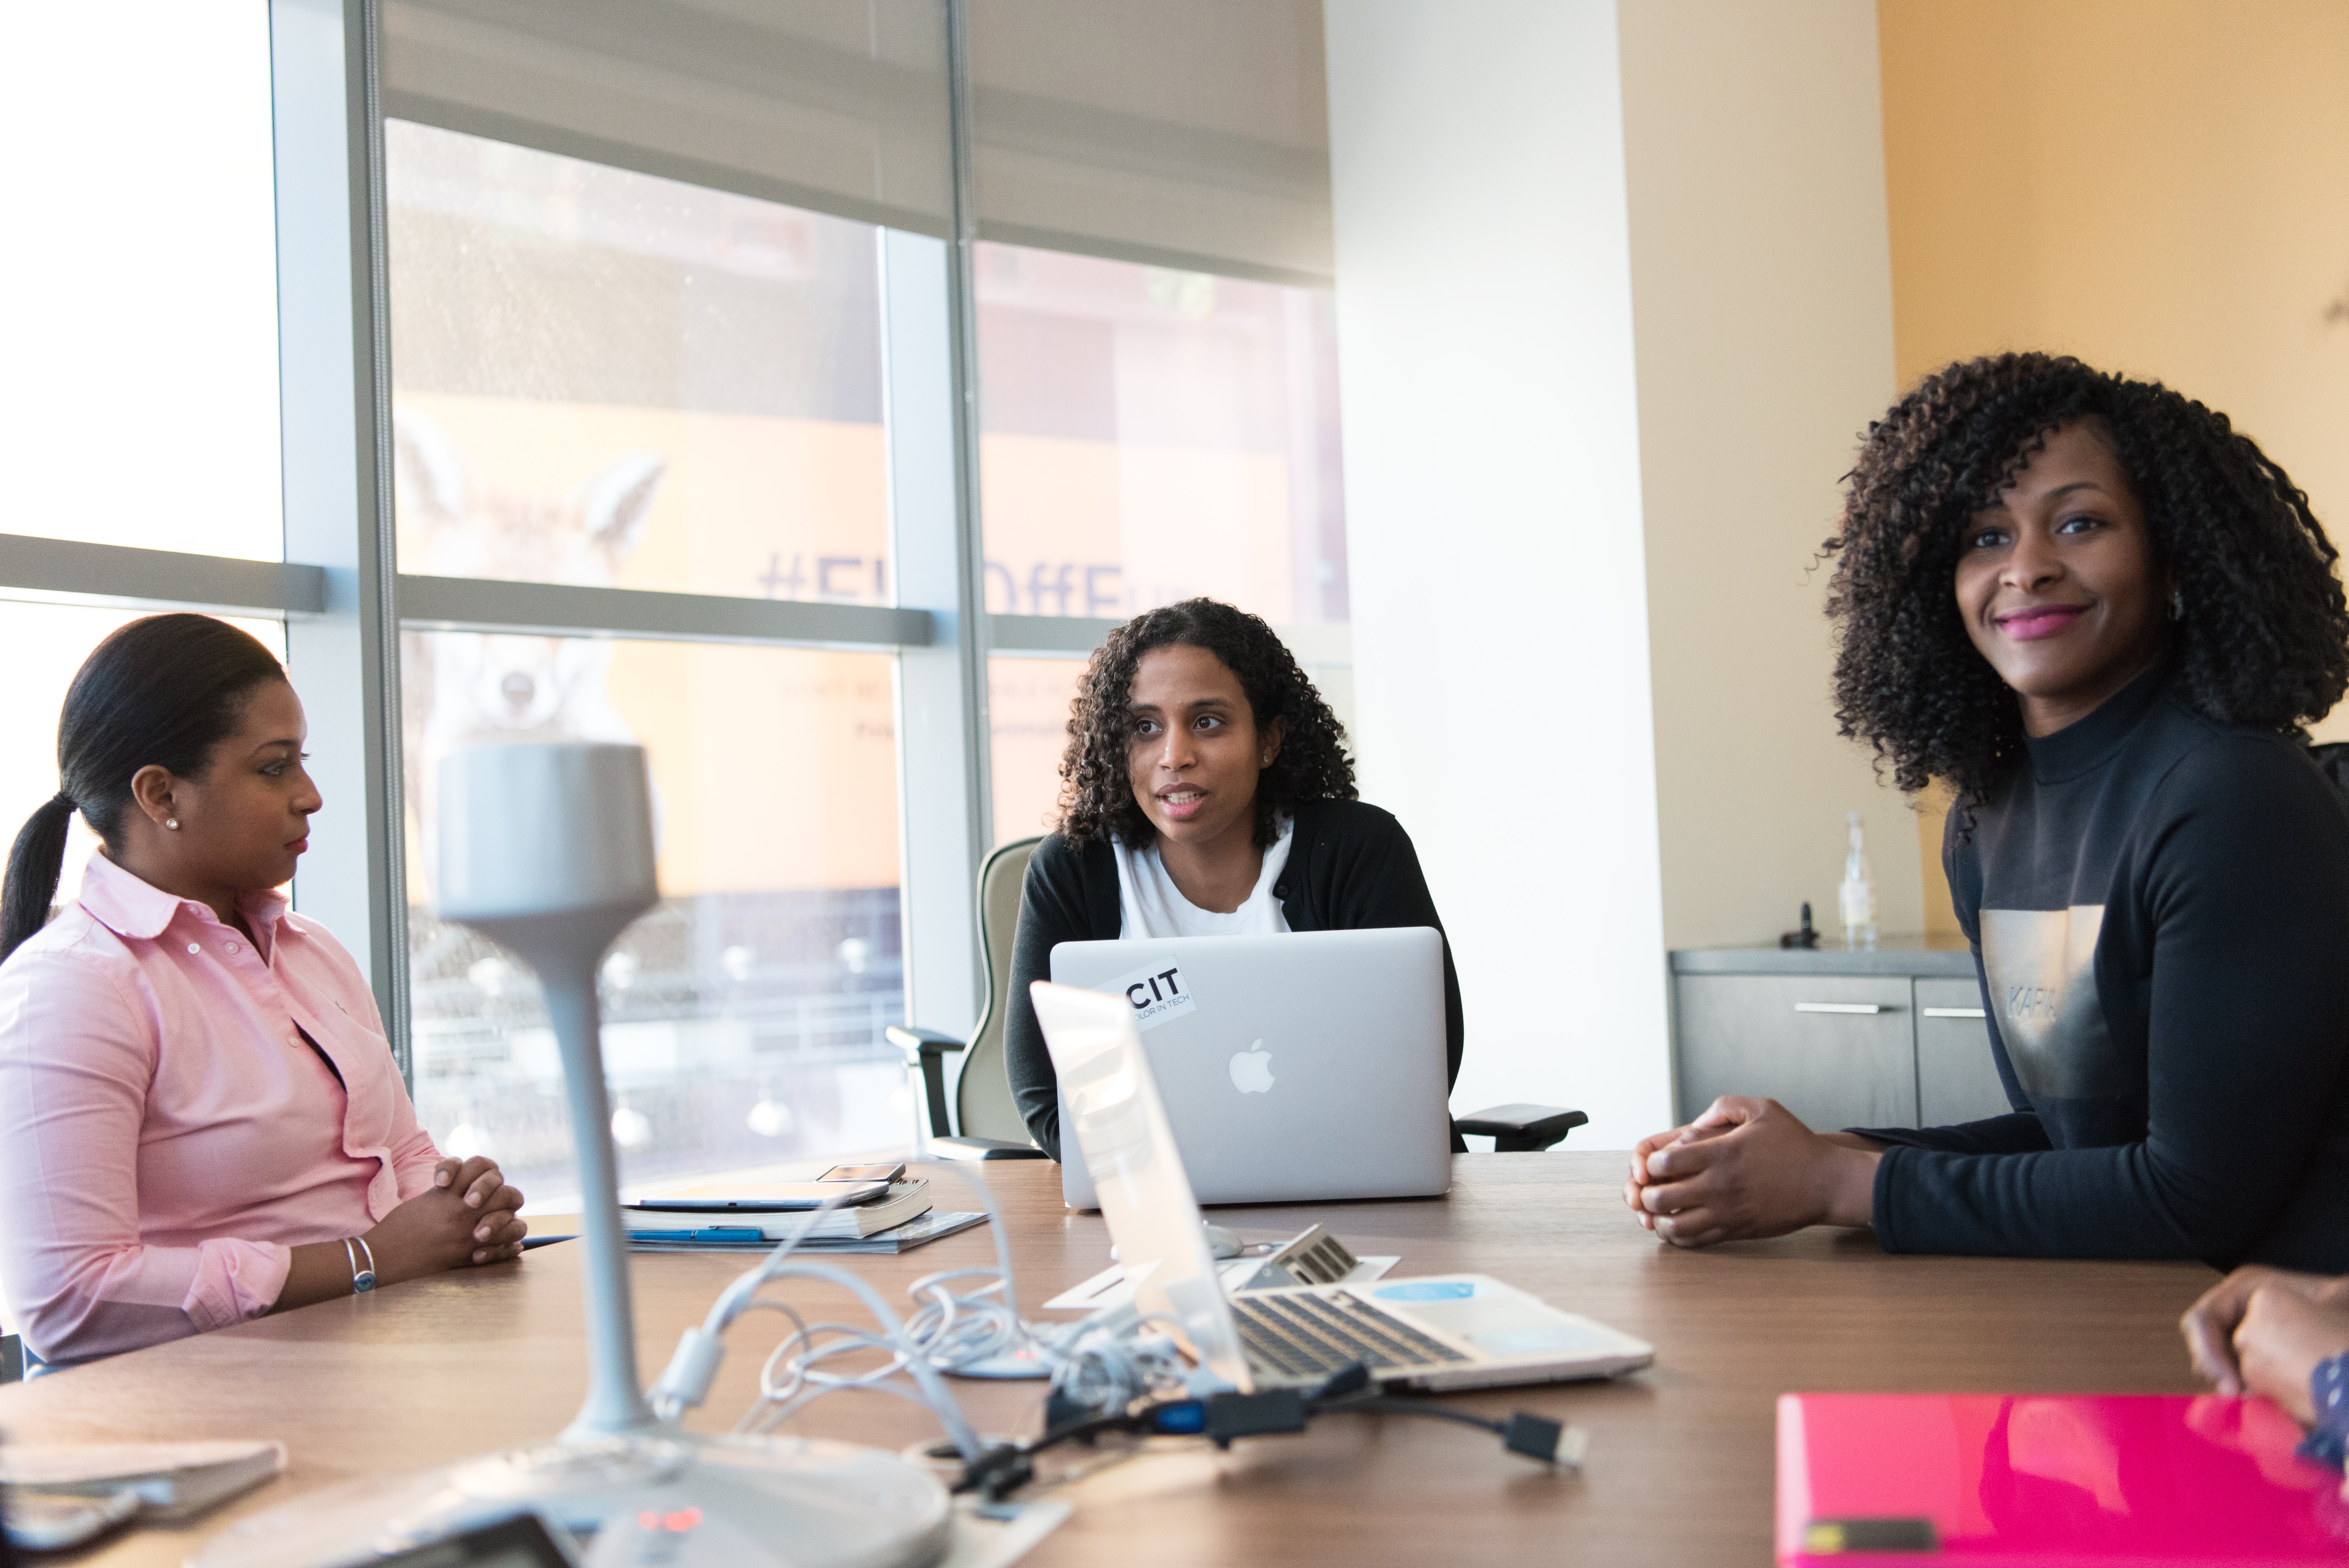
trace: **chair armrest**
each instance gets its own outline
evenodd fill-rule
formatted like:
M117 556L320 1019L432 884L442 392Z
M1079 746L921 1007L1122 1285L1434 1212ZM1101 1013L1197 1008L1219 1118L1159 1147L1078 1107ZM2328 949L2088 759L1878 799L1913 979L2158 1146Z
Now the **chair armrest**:
M932 1138L947 1138L954 1132L946 1093L943 1068L943 1055L968 1048L966 1041L931 1030L902 1026L888 1026L884 1037L905 1054L909 1066L918 1067L923 1079Z
M1513 1103L1490 1108L1454 1120L1454 1130L1464 1135L1494 1137L1494 1151L1544 1151L1563 1140L1572 1129L1586 1124L1588 1117L1578 1110L1537 1104Z
M909 1066L925 1057L934 1058L950 1052L958 1052L968 1048L968 1041L932 1030L904 1026L889 1026L885 1030L885 1037L905 1054Z
M985 1161L1045 1159L1044 1151L1031 1144L977 1137L933 1138L928 1150L929 1157L941 1160Z

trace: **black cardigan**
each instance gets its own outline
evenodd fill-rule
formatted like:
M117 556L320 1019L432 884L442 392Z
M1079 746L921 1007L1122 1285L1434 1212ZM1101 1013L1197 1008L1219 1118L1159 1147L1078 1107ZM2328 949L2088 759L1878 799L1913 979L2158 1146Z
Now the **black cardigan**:
M1028 864L1013 952L1005 1028L1007 1067L1016 1103L1033 1138L1053 1159L1059 1160L1057 1081L1028 990L1031 981L1050 978L1051 948L1061 942L1118 939L1123 922L1114 849L1103 840L1077 850L1055 834L1040 842ZM1295 810L1291 850L1274 890L1292 932L1442 926L1411 841L1392 814L1360 801L1330 799L1300 803ZM1447 938L1444 950L1449 1084L1462 1060L1464 1026L1461 995Z

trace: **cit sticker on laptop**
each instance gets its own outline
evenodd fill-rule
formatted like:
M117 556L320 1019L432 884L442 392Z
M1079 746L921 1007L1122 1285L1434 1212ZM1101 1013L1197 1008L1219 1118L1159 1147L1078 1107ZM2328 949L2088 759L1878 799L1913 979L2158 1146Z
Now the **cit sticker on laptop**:
M1122 992L1134 1009L1136 1026L1143 1031L1195 1010L1195 1003L1178 965L1164 964L1130 973L1092 988L1106 993Z

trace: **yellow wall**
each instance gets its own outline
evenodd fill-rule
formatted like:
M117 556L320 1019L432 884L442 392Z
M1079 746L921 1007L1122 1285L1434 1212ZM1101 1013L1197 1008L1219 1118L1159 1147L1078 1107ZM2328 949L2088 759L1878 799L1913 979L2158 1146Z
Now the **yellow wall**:
M1904 387L1948 360L2013 347L2071 352L2103 368L2160 379L2226 413L2295 477L2339 542L2349 537L2349 4L2323 0L1878 0L1898 378ZM1939 869L1940 812L1920 820L1930 927L1952 928ZM2320 727L2323 738L2349 738L2349 704Z

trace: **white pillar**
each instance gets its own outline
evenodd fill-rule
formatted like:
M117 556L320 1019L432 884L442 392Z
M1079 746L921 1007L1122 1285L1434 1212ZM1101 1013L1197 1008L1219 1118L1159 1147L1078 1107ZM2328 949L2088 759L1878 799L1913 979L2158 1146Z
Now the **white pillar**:
M1760 8L1728 0L1642 0L1620 26L1613 0L1349 0L1326 8L1355 666L1367 798L1395 810L1415 838L1455 946L1468 1009L1468 1050L1454 1108L1514 1099L1576 1105L1593 1118L1569 1146L1619 1147L1671 1121L1667 948L1771 937L1803 897L1830 898L1838 862L1816 848L1849 803L1893 822L1828 712L1826 645L1804 568L1828 525L1857 430L1891 395L1890 318L1872 8L1868 0L1807 0ZM1889 897L1889 930L1918 922L1905 841L1880 825L1876 871Z

